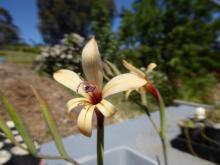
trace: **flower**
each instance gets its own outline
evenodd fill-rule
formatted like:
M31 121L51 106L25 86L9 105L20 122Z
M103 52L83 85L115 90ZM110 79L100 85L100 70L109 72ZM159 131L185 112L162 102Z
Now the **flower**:
M81 110L78 117L77 124L80 131L86 136L91 136L92 132L92 118L94 111L98 111L104 115L105 117L109 117L113 115L116 111L115 106L106 100L107 97L116 93L136 88L143 86L147 82L135 75L130 73L122 74L117 76L112 79L102 88L103 82L103 76L102 63L97 44L95 39L93 37L85 46L82 52L82 65L83 71L88 81L82 79L74 72L66 69L62 69L54 73L53 77L57 81L63 85L83 96L83 97L71 99L67 104L68 112L72 112L72 110L77 109Z
M148 78L148 74L153 71L153 70L157 65L155 63L151 63L148 65L145 73L141 70L137 68L131 64L124 60L123 59L123 64L132 74L136 75L140 78L146 82L146 84L137 89L136 90L140 93L142 102L143 105L147 106L146 99L146 91L150 92L155 98L159 101L160 94L156 88ZM133 90L128 90L126 94L126 98L128 98L130 94Z
M196 108L196 112L195 115L196 119L201 120L205 119L206 117L206 112L205 108L201 107L197 107L199 108Z

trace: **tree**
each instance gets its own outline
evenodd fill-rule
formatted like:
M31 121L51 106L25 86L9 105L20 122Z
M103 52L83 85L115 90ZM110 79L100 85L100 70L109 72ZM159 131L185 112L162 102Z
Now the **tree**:
M94 1L91 12L92 23L91 24L91 32L93 33L97 40L99 45L101 54L102 54L104 59L113 60L114 60L118 49L119 44L116 37L115 33L112 30L112 21L114 17L115 5L113 0L97 0L95 1Z
M39 29L42 35L45 42L51 44L59 43L60 39L62 39L63 38L65 34L73 33L77 33L83 37L87 37L89 30L89 29L91 22L91 7L95 1L91 0L46 0L48 1L42 0L37 0L37 4L39 11L39 16L40 20ZM111 9L111 4L107 7L109 8L111 12L115 12Z
M17 25L16 27L13 23L13 20L9 12L5 9L1 7L0 8L0 45L9 44L13 44L18 43L19 39L18 30Z
M120 33L121 39L125 47L124 51L127 52L127 56L131 57L136 61L138 65L146 65L147 62L153 61L159 64L160 69L166 73L169 78L173 80L182 76L193 76L207 72L216 71L220 72L220 68L219 64L220 58L219 54L220 52L220 42L219 38L220 26L220 7L216 5L211 1L205 1L195 0L191 1L187 0L136 0L133 6L132 10L125 10L123 13L123 18Z

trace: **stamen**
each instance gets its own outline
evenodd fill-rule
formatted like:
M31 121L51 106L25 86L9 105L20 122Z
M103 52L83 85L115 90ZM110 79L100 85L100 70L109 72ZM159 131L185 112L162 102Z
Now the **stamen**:
M84 87L86 92L88 93L89 92L94 92L96 88L95 86L87 85L88 86L84 85L86 86Z
M91 93L95 91L96 87L92 85L87 82L84 81L80 83L77 88L77 92L78 92L81 85L83 84L85 86L83 86L86 93L90 93L89 92Z
M95 104L99 102L101 99L101 92L100 94L96 86L92 84L91 84L88 82L85 81L81 82L77 87L77 91L76 89L77 93L78 93L80 86L83 85L83 87L82 87L85 92L89 94L88 95L90 96L90 101Z

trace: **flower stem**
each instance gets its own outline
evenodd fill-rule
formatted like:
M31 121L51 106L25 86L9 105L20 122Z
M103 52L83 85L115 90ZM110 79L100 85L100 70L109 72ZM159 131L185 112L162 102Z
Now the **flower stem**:
M166 142L165 139L161 138L162 145L163 149L164 161L165 165L168 165L168 161L167 152Z
M103 153L104 151L104 116L98 111L100 110L96 110L97 122L97 165L103 165L103 161L104 157Z
M165 165L168 165L167 148L166 143L166 126L165 119L166 121L165 111L165 107L163 99L161 96L161 95L157 88L152 84L148 84L146 87L146 90L152 94L157 101L159 107L160 113L160 127L159 134L162 145L163 150L164 160Z
M166 128L165 117L165 109L164 102L158 90L156 88L158 95L158 101L160 112L160 137L163 149L164 161L165 165L168 165L167 148L166 143L166 138L165 131L166 133L165 126Z

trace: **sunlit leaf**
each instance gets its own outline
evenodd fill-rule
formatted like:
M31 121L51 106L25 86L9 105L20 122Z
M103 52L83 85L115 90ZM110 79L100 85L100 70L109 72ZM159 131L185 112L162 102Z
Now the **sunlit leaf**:
M14 141L15 141L14 136L11 131L9 127L7 125L2 117L0 115L0 127L2 131L6 136L9 140Z
M23 139L25 144L27 145L29 151L32 155L36 155L37 153L37 151L35 147L34 143L31 138L29 134L28 135L28 131L22 119L19 114L18 114L16 110L6 97L2 95L0 95L0 99L2 102L5 108L9 114L12 120L15 124L16 127Z
M40 108L42 112L46 122L54 139L56 145L59 152L61 156L67 157L67 155L63 144L62 139L57 127L55 120L52 115L52 114L49 109L48 105L44 98L38 93L36 89L34 89L31 85L32 90L36 97L40 105Z

